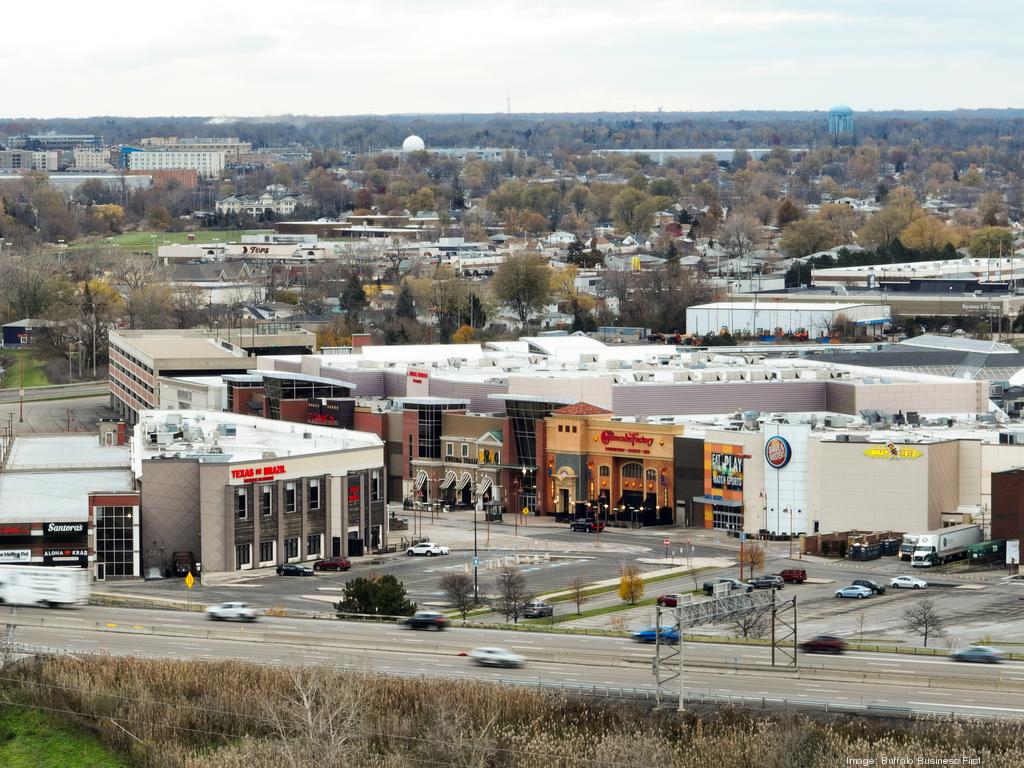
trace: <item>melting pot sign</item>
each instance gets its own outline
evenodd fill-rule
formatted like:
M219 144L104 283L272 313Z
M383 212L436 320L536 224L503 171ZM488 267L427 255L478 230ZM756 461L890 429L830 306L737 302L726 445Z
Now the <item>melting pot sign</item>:
M790 445L786 439L780 436L774 436L765 443L765 459L770 466L776 469L782 469L788 464L792 456L792 450Z

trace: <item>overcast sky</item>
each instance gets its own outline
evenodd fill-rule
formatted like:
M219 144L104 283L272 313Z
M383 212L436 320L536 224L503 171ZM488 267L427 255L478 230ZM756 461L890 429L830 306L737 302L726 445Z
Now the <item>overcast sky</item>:
M617 111L629 110L822 109L844 102L858 110L1023 107L1019 32L1024 15L1022 0L866 0L842 3L819 0L311 0L175 0L169 3L106 0L99 4L50 4L44 11L32 3L4 3L0 55L0 112L4 117L317 114L502 112L510 90L512 112Z

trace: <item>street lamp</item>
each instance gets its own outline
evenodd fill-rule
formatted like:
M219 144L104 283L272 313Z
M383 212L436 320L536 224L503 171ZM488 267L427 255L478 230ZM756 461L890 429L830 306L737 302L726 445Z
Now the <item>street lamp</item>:
M473 518L474 544L473 557L474 603L478 603L478 549L477 524L478 514L482 507L482 498L477 493L477 485L474 480L472 492L476 500L474 507Z

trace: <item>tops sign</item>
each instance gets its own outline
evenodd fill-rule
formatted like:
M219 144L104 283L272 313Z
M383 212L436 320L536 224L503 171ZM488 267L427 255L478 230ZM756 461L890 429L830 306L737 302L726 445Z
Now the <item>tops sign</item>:
M86 531L86 522L46 522L43 527L43 533L44 537L61 537L69 535L83 535Z
M611 450L615 450L618 446L609 444L622 444L627 445L631 448L635 448L638 446L649 449L653 444L655 438L635 432L620 433L609 430L605 430L600 433L600 441L602 445Z
M263 467L251 467L232 469L231 474L232 479L241 480L246 483L269 481L273 480L276 475L285 473L286 470L285 465L272 465Z
M780 436L773 436L766 442L764 452L766 462L772 467L780 470L786 466L790 461L792 457L792 450L788 441L784 438Z

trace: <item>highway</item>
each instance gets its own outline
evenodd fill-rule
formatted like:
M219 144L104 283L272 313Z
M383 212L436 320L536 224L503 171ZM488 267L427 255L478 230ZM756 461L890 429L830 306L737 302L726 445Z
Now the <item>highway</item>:
M109 392L109 383L104 380L96 382L86 382L70 384L26 388L24 400L28 402L42 400L69 399L105 395ZM18 385L18 381L8 381L9 387L0 390L0 403L18 402L20 398Z
M620 638L456 628L443 633L409 631L393 625L266 617L251 625L210 622L201 615L170 611L118 609L91 606L73 610L0 608L0 621L14 625L14 642L66 651L183 659L223 660L243 658L258 663L332 665L391 673L653 690L653 648ZM978 715L1018 716L1024 712L1024 664L958 665L946 658L864 653L835 656L800 656L800 671L770 669L768 648L721 644L688 643L684 646L687 694L760 697L798 702L828 702L834 705L862 705ZM460 654L487 645L503 646L526 657L522 670L478 668Z

